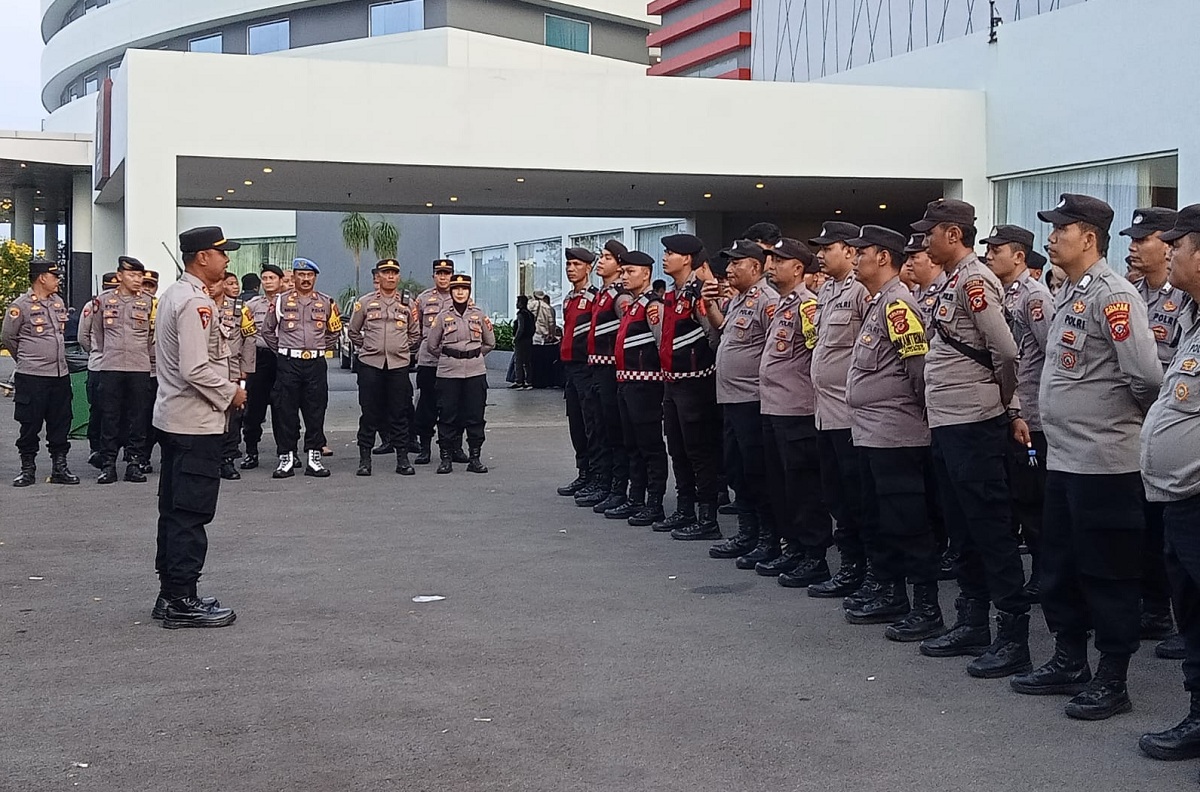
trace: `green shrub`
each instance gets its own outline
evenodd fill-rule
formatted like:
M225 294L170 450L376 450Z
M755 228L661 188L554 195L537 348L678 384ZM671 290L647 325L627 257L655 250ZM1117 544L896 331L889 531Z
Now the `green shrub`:
M514 329L512 321L502 321L494 323L494 330L496 338L496 350L503 351L513 351L513 335Z

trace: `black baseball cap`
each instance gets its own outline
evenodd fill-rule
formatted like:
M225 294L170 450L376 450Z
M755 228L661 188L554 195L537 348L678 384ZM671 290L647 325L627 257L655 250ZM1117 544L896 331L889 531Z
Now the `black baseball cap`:
M704 249L704 243L697 237L690 234L675 234L661 238L661 244L666 250L683 255L690 255L695 256L701 253Z
M1031 250L1034 244L1034 237L1033 233L1019 226L1013 225L999 225L993 227L990 235L986 238L981 240L981 244L988 245L999 245L1011 243L1019 244Z
M220 227L216 226L209 226L190 229L179 234L181 252L188 254L197 253L205 250L214 249L227 252L239 249L240 243L226 239Z
M892 252L897 264L902 263L907 240L903 234L881 226L873 225L864 225L861 229L860 235L856 239L847 240L846 244L855 248L860 249L872 246L877 246Z
M928 203L923 219L909 226L915 231L925 233L944 223L973 228L976 220L975 208L972 204L959 200L942 198Z
M596 258L594 253L586 248L578 247L571 247L566 249L565 254L566 261L576 260L590 265L594 263Z
M1044 222L1056 225L1068 225L1078 222L1090 224L1106 231L1110 229L1114 216L1113 208L1103 200L1087 195L1065 193L1060 196L1060 202L1052 209L1038 212L1038 217Z
M635 250L628 251L618 256L619 263L623 265L648 267L651 268L655 265L655 260L652 256L640 251Z
M1028 254L1026 258L1028 268L1040 270L1044 269L1048 262L1047 258L1042 254L1035 250L1031 250Z
M1136 240L1144 239L1156 232L1168 231L1174 227L1177 215L1176 210L1160 207L1150 207L1135 210L1130 227L1121 231L1120 235L1126 236Z
M1192 233L1200 233L1200 204L1193 204L1184 207L1178 211L1174 226L1169 230L1162 232L1160 238L1166 242L1172 242Z
M720 257L727 259L736 259L753 258L761 263L765 263L767 252L757 243L749 239L740 239L735 241L731 247L720 251Z
M820 235L810 239L809 243L818 247L839 242L846 242L859 236L860 232L860 227L850 223L833 221L823 223Z
M119 256L117 271L120 272L132 271L145 272L145 266L136 258L128 256Z
M794 238L781 238L772 248L767 251L767 255L786 260L798 260L802 262L806 273L813 273L819 271L819 265L815 255L809 246Z
M915 233L910 235L903 251L906 255L925 251L927 247L926 233Z

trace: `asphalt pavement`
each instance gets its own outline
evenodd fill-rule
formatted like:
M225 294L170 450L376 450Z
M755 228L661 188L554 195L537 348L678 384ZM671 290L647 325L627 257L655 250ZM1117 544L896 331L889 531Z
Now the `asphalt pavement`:
M436 476L428 465L403 478L380 456L373 478L354 477L357 409L352 375L331 368L330 479L271 480L271 463L223 485L201 592L237 609L238 621L228 629L167 631L148 617L158 587L153 571L157 473L145 484L96 485L81 442L70 457L84 484L68 488L43 483L50 463L41 455L38 485L20 491L7 485L18 469L10 400L0 407L0 790L187 790L191 792L390 790L655 790L923 790L1158 790L1196 787L1198 763L1165 764L1138 755L1137 736L1175 724L1187 709L1178 662L1157 660L1145 642L1130 671L1134 712L1101 723L1074 722L1061 713L1065 698L1016 696L1006 682L968 678L963 659L935 660L882 638L882 626L850 626L835 601L816 600L706 555L708 543L686 543L595 516L553 491L575 475L559 391L490 391L486 475ZM1047 658L1052 645L1037 608L1033 614L1035 663ZM943 609L952 614L953 584L943 584Z

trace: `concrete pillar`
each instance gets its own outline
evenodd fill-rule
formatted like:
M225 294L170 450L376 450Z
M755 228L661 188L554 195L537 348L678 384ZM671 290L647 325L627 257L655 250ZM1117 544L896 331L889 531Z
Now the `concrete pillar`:
M12 228L13 232L13 240L18 243L26 244L32 247L34 243L34 223L35 187L16 187L13 192Z
M124 237L124 250L119 252L138 258L150 269L160 271L160 292L177 279L182 266L178 249L177 167L174 155L162 155L155 151L139 152L131 145L125 159Z
M81 308L88 299L99 290L98 279L94 278L92 252L93 248L92 231L92 173L88 170L74 173L68 218L69 226L67 230L68 250L68 299L71 306Z
M59 222L60 208L58 196L43 195L41 205L43 211L44 245L46 258L50 260L57 260L59 241Z

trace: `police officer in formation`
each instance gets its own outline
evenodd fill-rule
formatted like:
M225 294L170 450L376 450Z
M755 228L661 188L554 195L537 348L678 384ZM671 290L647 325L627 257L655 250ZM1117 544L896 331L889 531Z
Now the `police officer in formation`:
M227 272L220 284L210 292L216 306L216 315L220 330L229 348L230 379L243 387L256 364L257 358L255 341L259 333L248 306L239 298L239 281L235 274ZM244 410L234 410L229 412L228 426L225 434L220 475L223 480L237 480L241 478L235 463L238 456L243 424Z
M350 337L357 350L358 358L357 380L361 415L358 432L359 466L356 475L369 476L372 472L372 447L376 433L396 452L396 474L414 475L415 471L408 457L409 431L409 411L413 397L409 369L413 351L420 345L422 329L417 303L397 291L401 267L395 259L382 259L373 268L377 286L374 292L362 296L355 302L348 325Z
M461 448L464 434L469 452L467 470L473 473L487 473L488 469L481 461L481 449L485 439L485 411L487 391L486 355L495 348L496 342L493 326L487 315L471 301L471 276L457 272L449 278L450 304L437 315L426 333L425 340L430 354L437 358L438 441L440 458L437 474L448 474L453 471L454 451Z
M419 393L414 415L415 429L419 444L418 456L414 459L414 464L429 464L431 460L431 449L433 437L439 414L438 391L437 385L438 357L430 348L426 340L437 316L452 303L448 284L454 272L454 263L448 259L438 259L433 262L433 287L421 293L417 298L418 309L421 319L422 342L418 351L416 383ZM469 461L459 446L452 450L452 461L461 463Z
M279 294L269 306L263 330L268 346L278 354L272 418L279 462L273 474L274 479L294 476L300 439L300 416L304 418L304 476L327 477L331 473L322 463L322 449L326 444L324 421L328 401L327 356L331 356L343 325L335 301L329 296L315 290L319 267L306 257L293 260L294 289Z
M89 407L89 418L87 432L89 447L88 463L98 469L102 467L101 440L101 418L99 396L99 384L100 380L99 367L101 356L99 349L95 348L91 341L92 323L90 319L100 295L94 295L83 307L78 325L77 341L88 354L87 365L86 394ZM102 289L101 293L116 289L118 284L117 272L109 272L102 275Z
M12 302L5 312L0 330L0 347L8 351L15 361L14 417L21 428L16 442L21 464L20 474L13 481L14 487L28 487L36 482L36 460L41 430L45 428L46 443L52 462L51 484L79 484L79 478L68 469L67 458L70 447L68 439L72 418L72 393L65 351L65 331L69 312L59 293L61 267L55 262L35 258L29 265L30 289Z
M141 466L147 463L147 436L145 414L152 406L146 402L151 390L151 372L155 365L153 298L142 294L145 266L135 258L121 255L117 268L118 288L100 294L92 304L87 351L99 352L99 386L97 394L101 417L100 460L101 473L96 482L110 485L118 480L116 465L118 454L124 447L128 460L123 479L130 482L143 482L147 480Z
M583 484L573 493L576 506L591 508L608 499L612 488L611 454L599 435L604 431L599 393L588 364L588 343L598 290L591 283L591 270L596 258L595 254L584 248L573 247L566 250L566 275L572 289L563 297L563 331L560 346L560 359L564 375L564 396L570 436L575 452L576 469Z
M260 274L262 293L249 299L246 303L251 320L258 331L254 335L255 358L253 368L247 373L247 400L242 420L245 455L240 465L241 470L256 469L259 464L259 444L262 438L263 426L274 388L277 368L277 356L268 346L265 334L262 330L265 326L268 311L282 288L283 269L276 264L264 264Z

